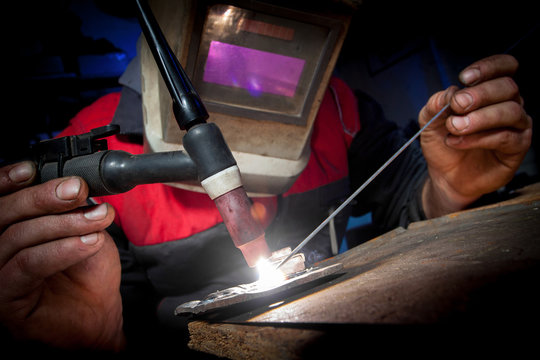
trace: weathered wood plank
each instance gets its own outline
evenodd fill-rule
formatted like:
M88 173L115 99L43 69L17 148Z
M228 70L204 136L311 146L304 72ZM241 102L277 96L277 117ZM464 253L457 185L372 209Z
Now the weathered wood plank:
M190 323L191 348L231 358L298 358L306 346L322 340L326 334L324 325L385 324L487 324L526 323L540 320L539 295L535 294L540 272L540 183L522 190L517 198L501 203L413 224L407 229L397 229L350 250L327 262L342 262L346 271L343 275L298 296L286 298L281 306L256 312L245 319L247 324L223 324L200 321Z

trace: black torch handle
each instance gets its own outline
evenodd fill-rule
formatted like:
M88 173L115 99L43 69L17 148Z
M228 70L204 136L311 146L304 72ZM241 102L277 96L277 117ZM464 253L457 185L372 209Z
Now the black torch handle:
M122 193L130 190L138 185L157 183L192 182L196 184L198 174L196 165L184 151L159 152L160 153L133 155L124 151L109 150L96 152L92 154L76 157L66 161L61 168L61 174L58 174L58 162L51 162L44 164L39 173L40 183L62 176L81 176L89 186L89 196L104 196Z
M204 123L209 116L207 111L199 96L178 60L171 49L162 32L146 0L135 0L138 17L142 30L151 51L172 98L174 115L179 125L182 130L189 130L193 125Z

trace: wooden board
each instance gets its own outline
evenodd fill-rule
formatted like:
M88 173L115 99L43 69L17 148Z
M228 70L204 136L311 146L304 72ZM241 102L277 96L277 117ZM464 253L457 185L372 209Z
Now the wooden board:
M420 328L422 337L431 334L431 325L449 324L458 326L461 334L470 334L480 328L484 331L491 329L512 329L516 331L540 320L540 297L537 293L540 273L540 183L521 189L517 198L490 206L461 212L439 218L411 224L407 230L399 228L352 249L328 261L344 263L345 271L338 277L298 294L289 294L278 307L263 306L212 320L193 321L189 324L191 348L224 357L235 359L257 358L264 359L289 358L303 358L318 351L321 346L332 344L344 335L361 334L387 334L389 329L398 330L396 336L416 334ZM355 347L360 344L353 341L349 346ZM364 346L369 344L363 336Z

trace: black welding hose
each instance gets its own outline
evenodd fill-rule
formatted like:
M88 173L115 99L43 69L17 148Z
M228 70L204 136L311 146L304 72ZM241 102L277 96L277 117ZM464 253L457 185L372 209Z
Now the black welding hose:
M140 26L161 74L173 101L173 111L177 122L182 130L188 130L195 125L205 123L209 115L204 105L174 53L170 47L155 18L149 5L146 0L135 0L136 8Z

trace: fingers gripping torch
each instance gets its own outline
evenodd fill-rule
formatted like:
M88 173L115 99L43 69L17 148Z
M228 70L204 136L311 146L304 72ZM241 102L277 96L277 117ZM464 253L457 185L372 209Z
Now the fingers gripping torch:
M106 150L106 141L100 139L113 134L119 130L113 126L98 128L87 134L51 140L38 144L37 150L40 155L37 161L42 182L55 177L74 175L83 177L89 184L91 196L116 194L127 191L139 184L193 180L198 177L202 186L216 205L221 215L235 246L241 250L248 265L253 268L260 258L268 258L270 254L262 227L252 214L250 201L243 187L240 173L235 160L222 135L220 130L215 124L206 122L209 116L201 100L179 62L170 48L147 2L143 0L135 0L140 24L158 67L173 100L173 111L180 128L187 131L183 138L183 145L187 152L179 151L151 154L133 155L120 151L99 151Z

